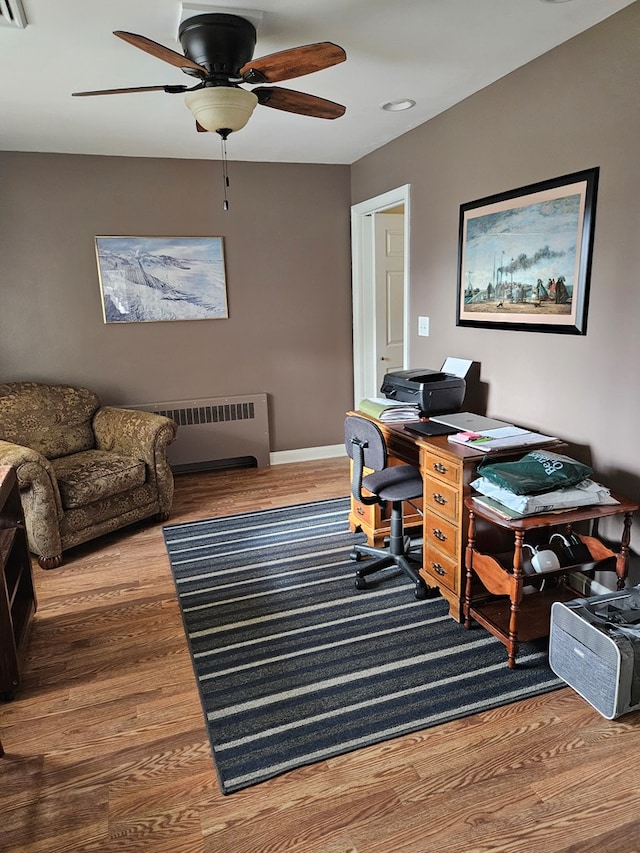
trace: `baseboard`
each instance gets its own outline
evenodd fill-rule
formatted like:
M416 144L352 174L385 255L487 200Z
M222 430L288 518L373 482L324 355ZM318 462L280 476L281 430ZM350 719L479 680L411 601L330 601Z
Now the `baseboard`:
M337 458L346 456L346 452L344 444L315 447L273 452L270 453L270 464L273 465L297 462L312 461L331 458Z

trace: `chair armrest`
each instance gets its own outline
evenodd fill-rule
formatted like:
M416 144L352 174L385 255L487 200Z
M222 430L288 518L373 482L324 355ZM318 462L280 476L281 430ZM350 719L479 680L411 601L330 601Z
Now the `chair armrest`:
M97 411L93 419L93 427L97 449L137 458L146 462L151 468L155 468L159 454L166 455L166 447L175 440L177 429L175 422L169 418L152 413L123 408L104 406Z
M33 489L41 493L42 497L50 507L55 504L58 516L62 516L62 506L56 476L50 461L33 449L0 439L0 464L13 466L16 470L19 488L23 492L29 489Z
M61 551L59 524L63 514L62 504L55 473L49 461L43 456L33 449L6 441L0 439L0 464L15 466L30 547L37 554L46 556L59 555Z
M177 425L172 419L152 413L129 409L105 406L98 410L93 419L93 427L97 449L113 452L143 460L146 465L147 483L156 489L160 515L167 518L172 505L174 486L173 475L167 457L167 447L176 439Z

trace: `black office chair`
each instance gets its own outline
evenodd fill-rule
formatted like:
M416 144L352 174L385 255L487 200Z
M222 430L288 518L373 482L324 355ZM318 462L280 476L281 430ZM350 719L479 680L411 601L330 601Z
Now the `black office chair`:
M368 419L349 414L345 421L345 445L348 455L353 460L351 487L353 498L366 505L391 503L389 548L378 548L364 544L356 544L349 557L358 562L364 554L380 558L357 569L355 583L357 589L367 589L366 576L387 567L396 566L404 571L415 583L415 598L422 599L438 593L438 589L431 589L418 574L418 566L410 562L410 538L405 535L403 520L403 502L422 497L422 478L418 469L411 465L387 466L387 450L383 435L377 425ZM370 469L374 472L364 476L364 468ZM363 487L372 494L362 494Z

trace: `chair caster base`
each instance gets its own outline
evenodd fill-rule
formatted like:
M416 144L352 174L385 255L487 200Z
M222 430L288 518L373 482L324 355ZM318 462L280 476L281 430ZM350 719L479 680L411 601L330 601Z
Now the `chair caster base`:
M364 590L368 588L366 580L362 577L356 576L354 584L356 589L360 590Z
M350 559L355 562L359 562L362 558L362 554L356 550L352 550L349 555Z

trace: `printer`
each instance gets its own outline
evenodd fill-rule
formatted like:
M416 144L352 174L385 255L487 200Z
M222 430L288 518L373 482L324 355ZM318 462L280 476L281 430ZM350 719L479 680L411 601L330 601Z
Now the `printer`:
M425 369L412 369L390 372L385 375L380 391L388 398L418 406L422 416L427 417L460 411L465 395L466 383L464 378L450 373Z

